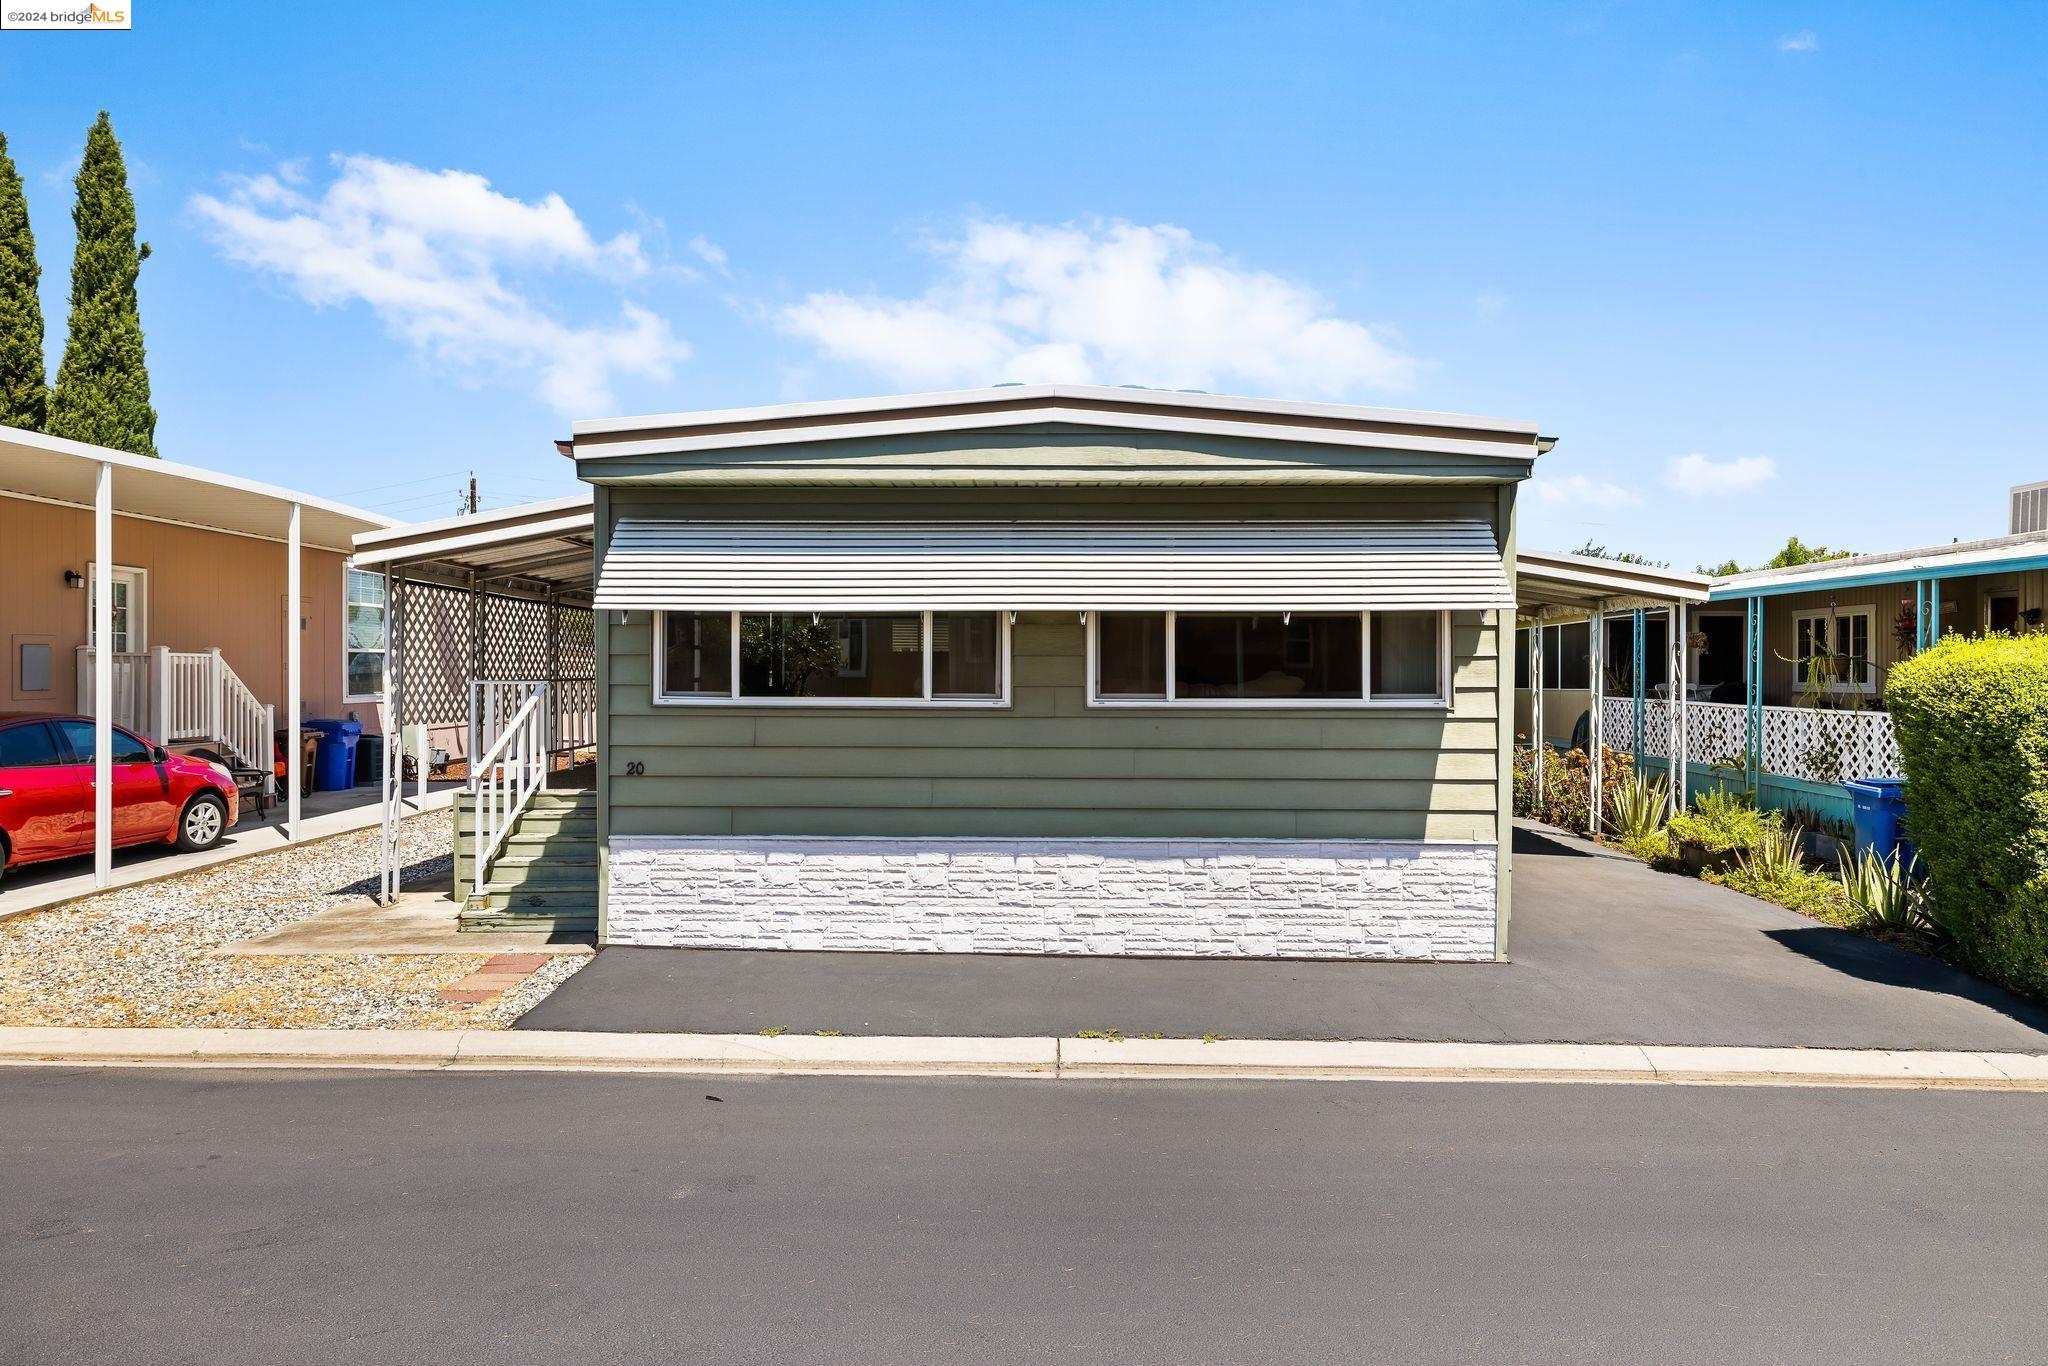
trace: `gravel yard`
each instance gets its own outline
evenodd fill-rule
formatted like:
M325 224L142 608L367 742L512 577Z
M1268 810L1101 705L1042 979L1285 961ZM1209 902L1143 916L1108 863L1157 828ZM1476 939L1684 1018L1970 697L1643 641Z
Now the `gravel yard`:
M441 1000L435 994L479 969L490 954L291 956L215 956L216 948L370 896L380 831L372 828L273 854L260 855L159 882L112 891L0 923L0 1025L125 1027L152 1026L383 1028L505 1028L583 965L582 956L556 956L519 986L493 1001L470 1005ZM451 817L443 810L413 817L406 823L407 883L450 879Z

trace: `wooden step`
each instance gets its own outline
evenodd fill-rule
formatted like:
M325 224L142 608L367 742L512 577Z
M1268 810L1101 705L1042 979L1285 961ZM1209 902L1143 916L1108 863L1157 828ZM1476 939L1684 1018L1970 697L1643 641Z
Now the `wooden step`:
M550 893L579 894L594 903L596 897L597 881L595 864L562 866L546 861L523 865L509 866L495 861L487 876L485 887L487 892Z
M466 908L458 916L458 929L468 931L498 930L537 933L565 933L590 934L596 931L596 914L594 909L586 911L545 911L514 908L504 909L481 908L473 911Z

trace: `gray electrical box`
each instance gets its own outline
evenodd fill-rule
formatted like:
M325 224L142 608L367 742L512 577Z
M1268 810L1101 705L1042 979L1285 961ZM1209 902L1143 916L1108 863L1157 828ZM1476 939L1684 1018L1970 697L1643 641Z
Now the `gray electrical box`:
M54 647L48 642L23 642L19 646L18 692L26 694L50 691L53 685L52 661Z

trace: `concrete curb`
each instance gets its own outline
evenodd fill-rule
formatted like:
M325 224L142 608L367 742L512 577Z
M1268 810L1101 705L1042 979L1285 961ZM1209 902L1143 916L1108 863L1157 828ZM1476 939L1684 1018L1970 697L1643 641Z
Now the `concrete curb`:
M848 1037L431 1030L127 1029L0 1027L0 1065L376 1068L464 1071L545 1070L761 1074L968 1075L1045 1078L1410 1080L1987 1089L2048 1092L2048 1054L1560 1044L1437 1043L1400 1041L1110 1040L1067 1038Z

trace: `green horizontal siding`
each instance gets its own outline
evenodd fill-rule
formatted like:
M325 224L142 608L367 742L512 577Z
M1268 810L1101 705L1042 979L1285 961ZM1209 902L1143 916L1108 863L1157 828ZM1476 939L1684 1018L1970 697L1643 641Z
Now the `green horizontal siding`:
M606 832L621 835L772 835L1274 837L1494 840L1498 815L1500 637L1488 613L1453 614L1451 709L1089 708L1085 699L1085 628L1075 612L1024 613L1013 628L1012 705L1000 709L657 706L651 697L650 616L606 617ZM1289 490L1172 490L1142 499L1095 489L1041 495L968 490L808 492L611 487L609 516L1109 517L1492 516L1496 496L1490 488L1387 489L1367 495Z

